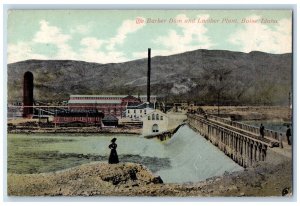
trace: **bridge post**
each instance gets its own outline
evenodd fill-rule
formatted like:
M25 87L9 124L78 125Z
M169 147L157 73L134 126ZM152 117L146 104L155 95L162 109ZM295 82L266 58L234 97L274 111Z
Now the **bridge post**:
M240 154L239 152L240 159L240 163L243 167L243 139L241 135L240 137L239 142L240 148L239 146L240 150Z
M243 156L243 138L244 137L240 136L240 151L241 165L243 166L244 157Z
M257 155L256 157L257 153L257 145L255 143L253 149L254 149L253 153L254 151L254 161L257 161Z
M232 154L232 158L235 162L235 150L236 152L235 147L235 140L236 140L232 134L230 132L230 136L233 140Z
M237 158L239 165L240 163L240 135L238 134L236 135L237 139Z
M243 159L244 159L243 163L243 167L247 167L247 145L246 138L244 138L243 143Z
M267 147L264 145L262 145L262 161L265 161L266 159L266 153Z
M262 144L261 143L257 143L257 153L258 151L257 157L257 161L261 161L261 149L260 149Z
M250 154L250 166L252 166L253 162L253 145L251 139L250 142L250 146L249 150Z

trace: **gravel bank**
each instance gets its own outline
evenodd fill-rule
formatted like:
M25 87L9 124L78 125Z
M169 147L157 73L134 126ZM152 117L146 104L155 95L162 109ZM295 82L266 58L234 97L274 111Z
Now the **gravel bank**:
M287 188L291 193L292 183L292 165L290 160L287 159L275 165L273 164L265 163L241 172L227 173L220 177L214 177L198 183L174 184L166 184L162 183L160 178L156 177L143 165L131 163L123 163L112 165L102 162L97 162L83 165L66 170L51 173L29 174L8 174L8 195L11 196L282 196L282 189Z

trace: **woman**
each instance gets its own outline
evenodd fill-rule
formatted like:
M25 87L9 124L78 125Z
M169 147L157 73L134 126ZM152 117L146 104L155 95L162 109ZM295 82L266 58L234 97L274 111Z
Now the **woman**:
M115 143L117 139L115 138L114 138L110 141L113 142L109 145L109 149L111 149L111 152L109 158L109 164L115 164L119 163L119 161L116 149L117 148L117 144Z

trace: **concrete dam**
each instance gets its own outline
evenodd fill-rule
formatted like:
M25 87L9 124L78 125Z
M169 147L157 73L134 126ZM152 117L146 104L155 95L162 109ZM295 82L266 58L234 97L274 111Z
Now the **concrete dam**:
M268 153L272 153L272 156L268 158L270 160L274 156L274 152L267 148L279 147L283 148L283 134L276 131L266 130L264 138L259 135L259 129L253 126L247 125L217 117L212 115L208 116L201 115L195 114L188 114L188 124L210 142L226 155L238 164L244 168L255 165L258 161L266 161Z

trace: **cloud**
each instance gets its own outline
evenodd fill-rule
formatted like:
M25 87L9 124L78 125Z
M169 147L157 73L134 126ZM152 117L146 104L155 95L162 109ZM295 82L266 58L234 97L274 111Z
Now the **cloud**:
M23 42L19 42L15 44L9 44L8 47L8 63L11 63L25 60L30 59L47 59L47 57L45 55L37 54L32 51L32 44Z
M104 42L104 41L101 40L94 37L86 37L82 39L80 43L82 45L86 47L88 47L94 49L99 49Z
M29 59L53 59L62 60L66 59L87 61L103 63L120 62L128 61L129 59L125 57L124 53L120 51L117 51L114 47L115 44L122 44L125 40L128 34L137 31L140 27L135 27L132 20L125 20L119 29L115 37L108 40L105 40L90 36L86 36L82 38L79 43L81 47L76 50L75 51L68 41L72 39L71 33L75 34L73 29L68 33L63 33L60 28L49 24L46 20L41 20L39 30L35 34L32 39L26 42L19 42L15 44L8 44L8 63L12 63ZM50 54L49 50L47 55L37 54L33 52L33 48L41 47L41 44L49 45L49 44L53 45L58 49L54 53ZM103 47L109 45L113 47L109 50L103 49ZM85 28L81 28L83 32ZM76 28L80 30L80 27Z
M76 54L68 43L68 42L72 37L71 35L62 33L62 32L59 28L54 26L50 26L48 21L42 20L40 22L40 26L39 30L35 35L32 41L34 43L48 44L52 44L56 46L58 50L57 54L53 57L51 58L60 59L76 59Z
M70 32L72 33L76 33L80 34L85 35L89 34L92 27L93 25L94 27L94 23L90 22L84 25L78 25L72 28L71 28Z
M43 43L47 44L48 43L52 44L57 45L65 44L67 41L71 39L71 36L66 34L63 34L58 27L53 26L49 26L49 22L45 21L46 20L41 20L40 23L40 29L35 35L33 39L33 42L39 43Z
M101 50L102 45L106 43L106 41L92 37L86 37L81 40L80 43L83 47L79 51L80 60L92 62L108 63L115 62L119 62L126 61L129 60L125 57L123 52L112 51L104 52L104 50Z
M32 40L25 42L19 42L15 44L8 44L8 63L9 63L31 59L77 59L77 54L73 51L72 47L67 42L72 38L71 35L62 33L62 31L57 27L49 25L49 22L44 20L39 21L40 26L39 29L35 34ZM57 47L57 52L52 55L49 51L47 56L45 55L34 53L33 49L40 46L40 44L51 44Z
M239 29L230 36L228 41L233 44L237 45L241 47L241 51L245 52L258 51L262 51L270 53L287 53L292 52L292 24L290 20L286 19L281 19L283 20L278 21L278 24L264 24L260 23L246 24L243 29ZM261 19L261 17L252 15L245 19Z
M208 49L212 47L213 43L207 35L207 29L204 24L188 23L183 23L189 19L185 14L179 14L175 18L182 21L175 24L181 29L180 33L175 30L169 30L167 35L160 36L153 40L154 43L163 47L162 49L156 51L161 55L168 55L194 50L201 48L204 49ZM206 19L210 16L208 15L198 15L197 18Z
M125 20L119 28L118 27L117 34L108 41L107 49L110 50L114 50L116 45L119 44L123 44L123 43L127 37L128 34L133 33L145 26L145 23L144 23L138 24L137 25L136 20ZM145 18L141 17L136 17L142 19L145 21Z

